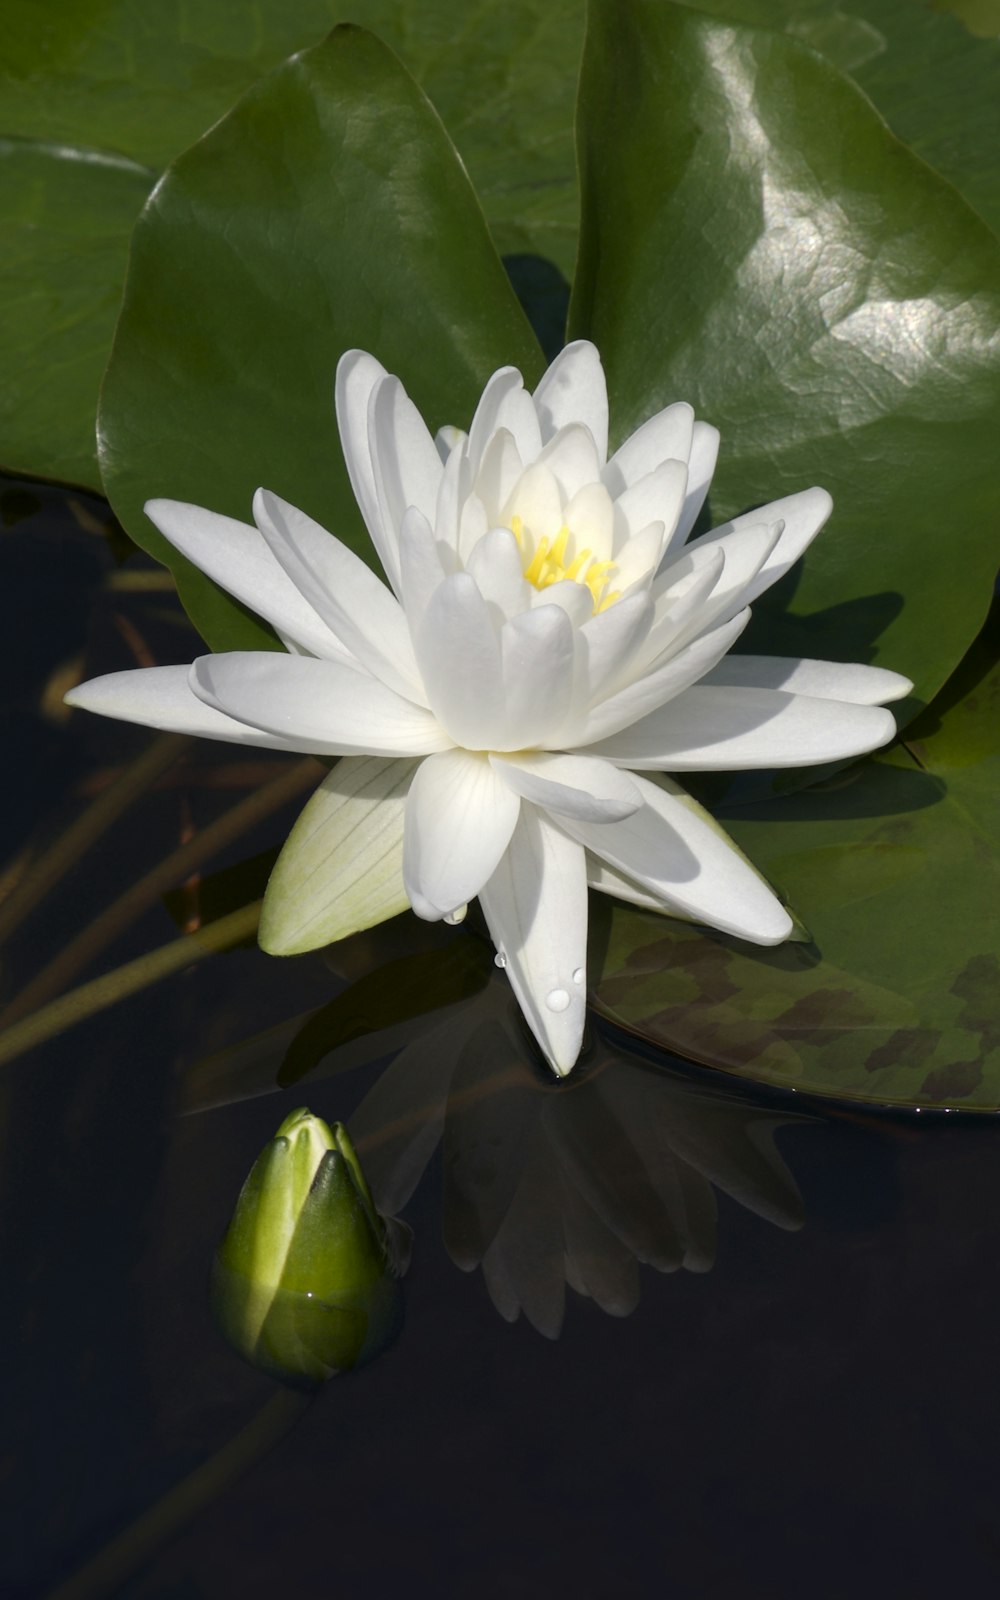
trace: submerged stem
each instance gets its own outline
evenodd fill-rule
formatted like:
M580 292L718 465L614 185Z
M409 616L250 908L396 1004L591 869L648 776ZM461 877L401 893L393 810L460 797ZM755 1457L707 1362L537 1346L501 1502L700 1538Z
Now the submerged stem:
M208 924L195 933L182 936L71 991L0 1033L0 1065L13 1059L67 1028L149 986L217 952L231 948L254 934L259 922L261 902L257 901Z
M179 847L133 885L75 937L16 995L0 1017L0 1029L5 1029L42 1006L62 990L160 896L212 856L318 780L323 770L312 756L292 765Z
M45 897L86 850L111 826L133 801L173 764L192 741L188 735L166 734L154 740L82 814L26 872L0 907L0 942L4 941Z
M273 1447L295 1425L317 1396L279 1389L240 1432L119 1535L80 1570L50 1592L46 1600L96 1600L113 1592L167 1541Z

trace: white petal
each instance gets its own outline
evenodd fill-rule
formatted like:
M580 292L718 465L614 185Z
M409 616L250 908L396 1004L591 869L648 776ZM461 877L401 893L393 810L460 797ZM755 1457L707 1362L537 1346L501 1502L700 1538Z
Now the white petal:
M485 600L497 608L504 621L525 609L530 604L527 592L530 587L524 579L520 551L513 533L503 528L494 528L481 539L472 551L466 569L473 578Z
M720 442L719 430L706 422L695 421L688 465L688 481L684 507L671 542L679 546L688 538L705 501L717 461Z
M458 552L461 562L466 562L477 545L490 529L484 505L475 494L470 493L462 503L458 536Z
M496 427L511 432L521 460L526 465L536 459L542 447L542 436L538 415L531 396L521 387L508 391L503 397L497 411Z
M398 555L398 536L406 509L413 504L432 522L435 517L438 493L444 470L437 449L422 418L397 377L381 378L372 388L368 409L368 444L387 554L380 550L392 588L399 594Z
M535 541L543 537L555 538L563 522L563 498L556 479L546 465L537 463L528 467L516 485L503 509L500 519L501 525L512 526L514 517L520 518L525 530L533 536Z
M494 433L484 453L481 465L475 479L475 492L483 504L488 521L494 525L500 525L502 511L524 469L524 463L511 433L504 428ZM530 399L525 395L526 400L530 406Z
M104 675L76 686L63 697L67 705L105 716L158 729L260 747L318 753L310 745L247 725L211 707L194 694L189 683L190 668L186 665L131 670ZM277 654L276 659L288 659Z
M579 423L571 423L563 428L546 443L538 458L538 465L547 467L558 483L565 500L569 500L583 488L600 480L600 465L595 442L589 428Z
M641 809L623 821L599 826L567 820L562 826L592 852L617 870L691 916L721 930L763 944L781 943L792 930L791 918L757 873L742 860L720 829L708 823L684 803L685 798L676 785L660 786L633 775L645 803Z
M501 631L503 686L506 709L505 738L492 741L492 749L521 749L562 742L558 735L570 710L574 681L574 635L571 620L561 606L545 605L511 618Z
M296 586L359 663L398 694L427 705L405 614L394 594L359 557L307 515L262 488L254 495L254 517L272 552Z
M602 476L613 497L618 499L629 486L636 483L666 460L671 459L687 463L691 452L694 424L694 409L685 402L677 402L649 418L627 439L611 458Z
M163 499L148 500L143 510L168 541L215 582L274 627L283 640L289 639L295 647L316 655L347 662L352 659L350 649L336 637L276 559L258 529L190 504Z
M860 664L837 663L807 659L737 655L729 655L701 681L707 686L717 686L774 689L821 699L830 699L862 705L883 705L905 697L913 688L911 681L901 675L886 669Z
M409 791L404 828L403 877L413 910L426 919L436 920L475 897L494 871L510 840L520 809L520 799L492 768L489 759L460 749L429 757L420 764Z
M556 606L565 611L575 629L581 627L594 615L592 595L585 585L572 580L563 580L539 590L527 584L529 604L534 608Z
M341 357L337 368L335 388L336 415L349 480L371 538L390 582L395 589L396 557L396 529L385 525L380 508L369 444L368 412L371 395L377 384L389 375L375 358L361 350L350 350Z
M452 743L428 710L418 707L363 672L333 662L261 652L235 652L198 658L190 670L191 690L208 705L251 726L281 736L287 747L328 754L419 755L448 748Z
M468 435L462 430L453 425L447 424L438 429L434 437L434 443L443 464L447 463L453 452L460 446L467 445Z
M610 865L587 851L587 878L589 887L641 908L668 915L674 910L669 903L628 876L613 869Z
M409 906L402 878L403 821L406 795L417 763L411 759L389 760L380 757L348 756L338 761L305 806L284 844L268 883L261 915L259 942L272 955L290 955L316 949L401 913Z
M587 711L560 742L563 747L589 746L588 753L606 755L613 736L624 728L630 734L632 724L640 725L640 719L649 720L651 715L695 684L732 646L749 621L750 614L748 610L708 633L701 635L662 664Z
M500 425L500 412L505 400L523 390L523 380L519 371L515 367L508 366L498 369L488 380L476 409L469 431L468 451L474 474L478 471L485 451L496 430Z
M626 525L628 535L635 535L652 523L659 522L663 524L665 541L669 543L684 505L688 473L684 461L667 460L658 464L654 469L625 490L615 502L616 511Z
M464 444L456 447L447 457L438 492L434 518L432 522L437 538L446 542L457 552L459 545L459 536L462 508L472 489L472 474Z
M456 743L472 750L494 748L503 742L506 722L500 646L487 604L471 576L462 571L446 579L431 598L418 633L417 654L427 694L442 726Z
M638 789L625 772L608 763L585 756L549 753L502 757L494 754L490 759L494 768L516 794L548 811L597 823L620 820L639 808L642 802Z
M594 747L594 752L625 766L667 770L730 770L802 766L859 756L886 744L896 734L893 715L882 707L845 703L763 689L707 687L697 684L661 708Z
M480 892L480 900L492 938L505 962L506 971L524 1016L555 1072L563 1077L571 1071L579 1053L585 1020L587 921L586 867L583 849L530 805L524 805L506 852L493 876Z
M803 553L827 520L833 508L832 499L825 489L814 487L750 511L707 533L687 546L688 551L727 538L734 532L752 524L782 524L781 536L774 550L744 594L742 604L748 604L788 572Z
M690 556L709 556L716 550L721 550L724 558L722 573L699 609L691 611L685 624L670 630L669 646L674 649L706 629L726 621L749 604L751 596L756 593L759 574L771 557L782 537L781 525L762 522L748 524L713 542L698 541L684 550L682 557L686 568ZM668 565L658 576L653 591L654 601L661 585L673 587L673 565Z
M648 590L659 565L664 545L664 524L653 522L625 542L615 555L615 569L611 576L611 582L614 588L627 594L635 585L641 585L644 590Z
M597 449L600 466L606 461L608 433L608 403L605 377L597 349L587 341L576 341L565 347L546 371L534 393L535 406L542 423L543 438L548 439L560 429L573 422L583 423L589 430Z
M643 590L616 602L587 621L577 634L580 681L578 688L583 704L589 707L612 692L622 678L631 675L629 671L632 659L644 642L653 618L653 605L647 593Z
M424 615L431 598L450 571L442 558L443 547L435 538L433 530L427 520L417 508L411 506L404 516L399 543L401 594L411 640L415 640Z
M615 513L611 499L606 489L598 481L586 484L574 494L564 510L564 522L571 530L573 537L567 559L588 549L597 561L604 561L611 558L614 546Z

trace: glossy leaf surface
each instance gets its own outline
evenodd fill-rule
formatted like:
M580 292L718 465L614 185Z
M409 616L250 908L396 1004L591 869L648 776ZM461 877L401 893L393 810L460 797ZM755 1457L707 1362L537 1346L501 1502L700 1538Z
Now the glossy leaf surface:
M603 926L609 941L596 993L599 1010L680 1054L753 1080L826 1095L906 1106L1000 1110L1000 631L997 616L938 702L911 726L906 743L814 790L722 817L725 827L801 913L815 942L763 951L616 906Z
M913 677L919 698L931 699L983 624L995 574L1000 487L993 463L1000 414L1000 246L953 190L899 145L855 88L816 56L783 36L719 23L679 7L634 0L618 6L595 0L583 73L579 122L584 200L581 253L571 312L571 333L596 339L608 370L614 434L620 441L655 408L683 396L722 430L723 450L710 497L713 522L818 482L833 493L835 516L802 564L758 604L745 647L759 652L880 662Z
M0 224L4 238L0 276L0 347L5 375L0 398L0 468L100 490L95 433L96 395L118 314L129 234L154 176L126 159L18 140L0 139Z
M374 560L343 466L333 414L333 378L339 354L353 346L369 350L402 379L433 430L448 421L467 422L487 375L505 362L520 364L529 380L541 371L541 354L506 279L467 176L430 105L393 55L370 34L348 26L271 74L170 170L137 226L122 318L103 393L100 423L102 469L113 506L132 537L174 567L184 604L213 648L258 647L275 642L257 621L174 554L142 514L150 495L190 501L247 521L254 489L264 483Z
M394 47L432 97L472 176L500 251L549 258L570 276L576 245L577 197L572 119L583 24L583 0L557 0L543 9L515 2L499 11L485 0L464 8L460 28L449 0L408 4L395 0L361 0L349 7L330 0L209 0L192 9L181 0L63 0L57 5L10 0L0 38L0 135L49 146L53 168L42 176L16 159L0 173L0 226L7 246L0 256L0 360L17 372L27 351L31 363L24 381L0 394L0 465L23 473L101 488L93 447L98 388L107 361L126 265L129 234L156 175L232 107L242 93L289 54L319 42L336 23L348 20L368 26ZM36 404L30 391L33 371L45 372L48 387ZM122 177L130 161L150 169L146 183ZM67 282L67 250L72 246L72 280ZM38 359L53 352L52 369Z

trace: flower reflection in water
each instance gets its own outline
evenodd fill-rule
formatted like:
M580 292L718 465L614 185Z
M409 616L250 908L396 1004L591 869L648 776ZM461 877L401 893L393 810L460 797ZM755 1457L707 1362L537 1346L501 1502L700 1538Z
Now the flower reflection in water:
M468 1271L481 1267L491 1300L511 1323L521 1314L546 1337L558 1338L564 1321L567 1285L614 1316L628 1316L640 1301L640 1264L662 1272L710 1270L716 1256L717 1189L780 1229L796 1230L803 1223L799 1189L774 1144L775 1129L795 1119L643 1062L616 1049L597 1031L574 1079L558 1085L533 1058L521 1020L498 974L480 995L405 1047L370 1090L349 1123L381 1212L394 1215L408 1203L442 1138L444 1161L443 1225L446 1248L457 1266Z

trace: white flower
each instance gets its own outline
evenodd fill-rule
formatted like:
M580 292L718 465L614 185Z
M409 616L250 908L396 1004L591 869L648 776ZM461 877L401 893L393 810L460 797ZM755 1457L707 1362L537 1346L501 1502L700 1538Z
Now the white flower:
M567 1074L578 1056L585 1014L587 884L765 945L786 939L792 923L779 901L711 819L671 780L638 773L796 766L858 756L889 741L895 722L881 704L908 692L907 680L875 667L727 654L749 620L749 603L791 568L831 512L830 496L815 487L742 516L688 543L714 468L719 434L680 402L651 417L609 459L606 381L594 346L581 341L565 348L530 395L516 370L504 367L488 381L467 435L448 428L434 441L400 382L363 351L345 354L337 373L337 414L350 480L389 584L310 518L262 489L254 499L255 528L191 505L154 499L145 510L167 539L215 581L272 625L290 653L236 652L95 679L66 696L70 704L155 727L324 756L342 756L295 828L270 885L261 942L281 952L306 949L377 921L409 904L424 918L457 917L477 894L524 1015L556 1073Z

